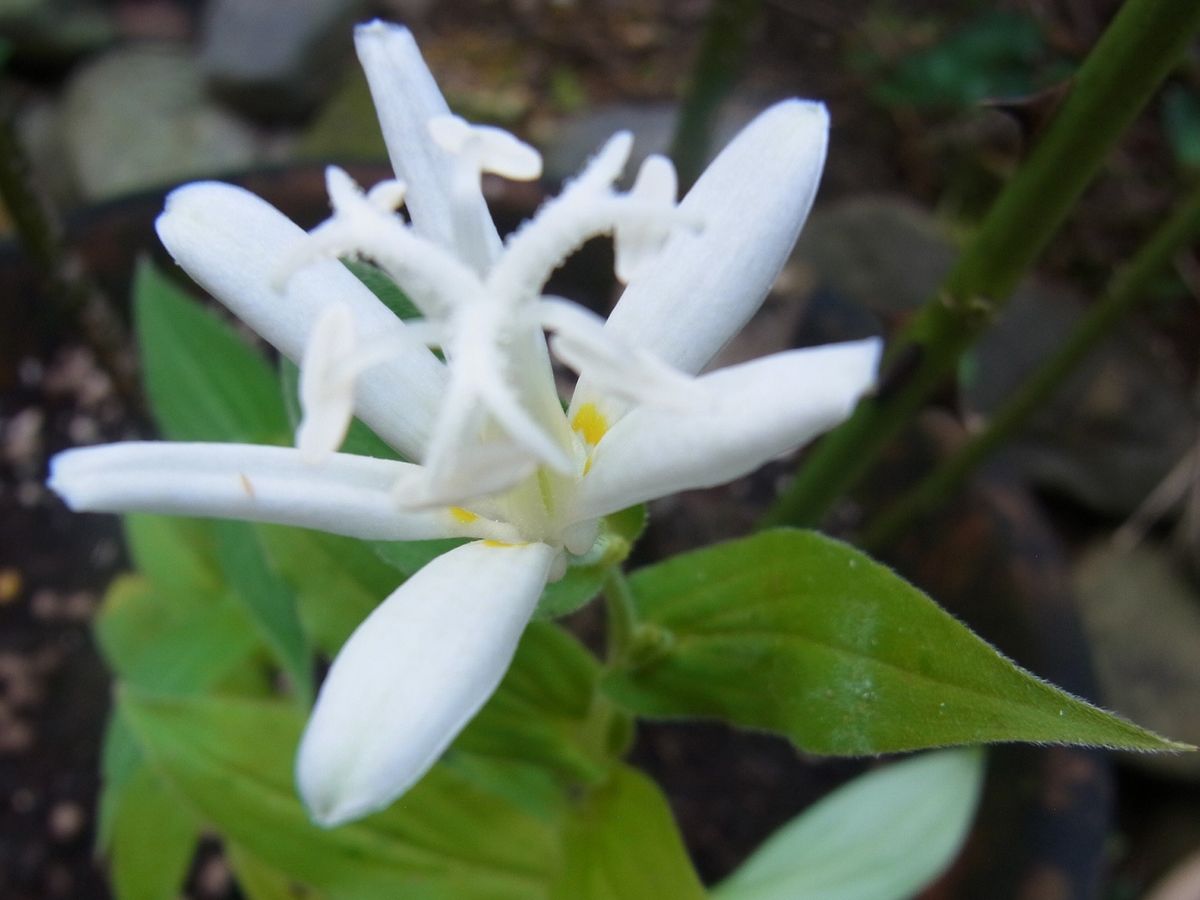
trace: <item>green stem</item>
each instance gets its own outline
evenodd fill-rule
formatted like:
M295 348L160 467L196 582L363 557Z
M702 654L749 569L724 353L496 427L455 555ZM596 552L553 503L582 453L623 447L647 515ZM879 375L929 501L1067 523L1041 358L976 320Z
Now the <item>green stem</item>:
M711 149L717 114L721 104L732 89L746 53L750 30L759 10L760 0L714 0L707 21L701 47L681 109L670 151L670 155L676 166L681 188L686 189L699 177Z
M1116 274L1103 298L1093 306L1060 350L1026 380L991 419L986 427L920 483L891 504L873 521L863 535L861 545L872 550L887 544L912 525L915 519L944 502L974 468L996 448L1009 439L1052 394L1075 367L1137 302L1147 296L1150 282L1169 266L1175 254L1200 236L1200 187L1196 187L1168 220L1155 230L1129 263Z
M626 658L632 647L637 624L636 606L628 582L619 566L613 566L607 573L603 588L607 617L607 659L610 665L621 661Z
M879 395L862 402L852 417L815 447L795 481L764 520L764 524L817 524L832 503L868 471L890 439L904 426L953 371L959 359L1000 308L1065 219L1084 189L1099 171L1109 151L1170 72L1200 26L1200 4L1193 0L1128 0L1076 74L1072 88L1031 154L1002 192L941 287L890 351Z

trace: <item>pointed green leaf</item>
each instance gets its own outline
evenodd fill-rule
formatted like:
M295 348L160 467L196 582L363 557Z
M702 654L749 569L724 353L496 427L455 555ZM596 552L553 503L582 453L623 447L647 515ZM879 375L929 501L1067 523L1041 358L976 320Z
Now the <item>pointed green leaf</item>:
M438 766L388 811L329 831L310 823L292 785L293 757L304 722L298 712L285 702L211 697L181 698L158 697L127 689L118 694L119 709L153 764L202 816L230 840L282 874L340 898L395 897L512 900L541 897L550 872L559 864L554 832L499 797L478 788L447 767Z
M312 643L323 652L333 655L373 609L397 588L403 579L397 570L380 559L370 544L350 538L286 526L257 525L260 539L274 567L295 593L300 620Z
M288 442L290 437L285 410L273 374L264 359L219 318L196 302L147 261L138 266L133 292L134 315L146 389L156 421L166 436L175 440L198 441Z
M109 714L101 749L101 788L97 806L96 849L99 854L107 853L111 847L112 835L121 795L125 785L144 763L144 759L130 729L118 715Z
M223 573L262 637L292 681L299 696L306 701L311 699L313 690L312 660L298 614L294 594L285 581L270 567L259 541L258 533L252 524L234 521L222 521L214 524L217 534L217 550Z
M784 734L804 750L814 753L860 755L944 745L1005 741L1072 743L1146 750L1185 749L1060 690L1014 665L911 585L854 548L812 532L779 530L685 554L633 574L631 583L642 625L631 661L604 683L609 694L635 712L653 716L708 716Z
M390 311L401 319L410 319L421 318L421 312L399 286L379 268L371 263L349 259L342 262Z
M94 625L97 640L109 665L123 680L164 693L187 693L207 689L245 664L259 652L260 644L244 611L224 593L188 594L158 592L148 581L137 576L121 576L110 586Z
M130 575L118 578L110 587L93 625L96 640L111 669L124 681L163 693L187 693L234 688L249 692L261 692L257 669L262 646L249 619L228 593L159 591L142 577ZM107 725L102 754L102 789L99 804L97 847L106 851L111 848L116 817L127 783L143 765L143 757L126 723L113 715Z
M603 779L613 759L607 736L614 713L610 704L596 696L599 665L593 656L572 637L551 623L533 622L525 631L513 661L498 690L457 739L454 749L481 755L538 763L578 780L593 782Z
M189 518L130 513L122 517L126 542L135 567L153 583L157 590L183 598L192 591L209 595L222 589L223 581L216 557L215 540L211 522Z
M938 751L903 760L857 778L825 798L779 829L731 876L712 892L716 900L903 900L916 894L952 862L970 827L983 783L983 754L977 749Z
M635 769L620 765L605 786L587 793L567 823L564 835L564 867L551 896L557 900L698 900L706 896L688 857L668 805L656 785Z
M499 797L521 812L529 815L555 829L559 828L568 809L568 795L560 773L543 765L451 749L440 763L461 778L464 783Z
M227 844L225 849L242 894L249 900L322 900L321 895L314 890L284 875L255 856L236 844Z
M149 767L142 764L122 786L112 814L111 839L109 846L111 881L117 900L158 900L179 895L199 838L199 827L189 810Z

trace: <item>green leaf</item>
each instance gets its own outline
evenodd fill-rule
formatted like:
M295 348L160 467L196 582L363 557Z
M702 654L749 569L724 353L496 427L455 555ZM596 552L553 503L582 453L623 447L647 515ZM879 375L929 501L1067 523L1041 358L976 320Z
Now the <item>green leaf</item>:
M111 668L125 681L164 693L186 693L209 689L258 654L260 645L244 612L226 593L163 593L139 576L121 576L110 586L94 625L98 643Z
M614 758L607 738L614 712L609 703L597 700L598 662L583 646L560 628L545 622L532 622L524 634L513 661L498 690L457 739L455 749L476 754L537 763L584 782L597 782L603 779Z
M705 894L686 853L668 805L656 785L635 769L620 765L606 785L588 793L568 821L564 833L564 867L551 895L557 900L700 900Z
M1046 73L1037 66L1044 55L1043 42L1037 22L1027 15L991 10L972 21L959 31L944 37L932 46L898 60L872 87L872 92L883 104L923 108L964 109L988 97L1024 95L1046 81ZM1048 68L1056 72L1062 68L1056 65Z
M978 802L984 770L982 753L978 749L930 752L863 775L834 792L776 831L737 871L712 892L716 900L901 900L914 896L951 863L966 837Z
M386 306L399 318L407 320L421 317L421 312L399 286L386 274L374 264L356 260L344 260L343 264Z
M238 845L230 843L225 848L241 892L249 900L321 900L321 896L314 890L287 877Z
M144 514L127 514L122 517L126 542L135 567L142 574L149 578L158 590L169 594L183 596L193 591L209 595L223 589L223 581L216 557L215 540L211 521Z
M261 356L239 338L231 328L184 293L150 263L143 261L138 268L133 291L134 316L147 393L156 421L166 436L174 440L285 443L290 439L286 414L270 367Z
M1145 750L1186 749L1069 695L1014 665L911 585L854 548L811 532L779 530L689 553L634 573L630 581L642 624L629 662L603 684L611 696L637 713L653 716L708 716L782 733L807 752L858 755L945 745L1005 741L1072 743Z
M1200 169L1200 94L1180 84L1171 84L1164 90L1162 115L1164 128L1172 152L1178 164L1188 169Z
M199 826L187 808L153 771L142 764L122 786L112 816L109 848L111 881L117 900L158 900L179 895L199 838Z
M311 657L297 611L294 594L288 585L269 565L253 524L234 521L223 521L215 524L217 531L217 550L223 573L262 637L294 684L297 695L307 702L311 700L313 690Z
M299 618L312 643L323 652L332 655L374 608L396 589L403 579L396 570L381 560L370 544L350 538L286 526L258 525L257 529L262 543L275 569L295 593Z
M447 753L440 764L452 771L466 783L501 798L517 809L558 830L568 809L568 799L561 774L546 766L454 749Z
M291 705L276 701L206 697L158 697L126 688L118 696L120 713L128 721L144 752L175 788L227 838L285 876L340 898L444 898L458 900L522 900L544 896L544 887L558 863L558 847L552 830L496 795L480 789L444 765L437 767L388 811L336 829L322 830L309 822L292 785L293 758L304 721Z
M101 788L98 804L96 838L96 848L99 853L107 853L111 846L113 830L123 788L144 763L141 751L128 727L118 715L109 715L101 748Z

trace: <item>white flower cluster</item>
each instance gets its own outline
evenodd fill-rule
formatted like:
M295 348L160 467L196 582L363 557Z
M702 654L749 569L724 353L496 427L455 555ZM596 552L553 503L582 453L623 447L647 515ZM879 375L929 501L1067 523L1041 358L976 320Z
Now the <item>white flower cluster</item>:
M875 340L790 351L700 375L702 369L760 306L808 215L824 161L829 121L822 105L792 99L762 113L727 147L679 204L670 161L651 155L626 193L615 188L633 143L626 132L613 137L562 192L502 242L480 190L482 172L529 180L541 174L540 154L511 135L452 116L407 29L376 22L359 27L356 39L397 177L364 192L339 168L327 173L333 217L307 234L262 200L238 188L218 183L194 183L173 192L156 228L180 266L286 356L300 363L303 418L293 448L227 444L125 443L67 451L54 459L51 485L74 509L214 516L297 525L371 540L476 539L429 563L380 604L342 648L321 690L299 752L297 782L315 821L331 826L384 807L418 780L493 692L548 580L561 576L570 557L592 550L601 517L645 500L735 479L840 422L874 381L879 350ZM551 272L586 239L613 234L618 278L628 284L608 320L542 291ZM366 257L394 279L422 314L401 322L337 259ZM359 416L411 463L337 453L353 415ZM566 412L555 389L550 353L580 375Z

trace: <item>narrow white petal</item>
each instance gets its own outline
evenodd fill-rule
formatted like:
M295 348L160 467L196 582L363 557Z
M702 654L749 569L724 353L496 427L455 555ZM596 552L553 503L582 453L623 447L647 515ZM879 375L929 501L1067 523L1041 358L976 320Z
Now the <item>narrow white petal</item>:
M394 170L408 185L406 204L415 227L421 234L458 253L476 245L463 243L463 234L481 238L486 258L472 258L468 261L482 272L500 252L501 243L478 185L470 196L464 197L455 181L458 170L455 157L432 141L427 127L431 119L449 114L449 109L410 32L403 27L376 21L358 27L354 35L358 56L368 81Z
M494 302L472 303L457 312L451 326L453 333L448 350L453 374L444 409L423 461L439 480L456 466L449 462L469 450L489 418L510 438L553 469L565 473L573 470L573 461L565 448L571 446L565 418L557 397L544 340L537 322ZM486 411L487 418L474 414Z
M610 315L607 326L616 337L641 344L671 365L690 373L698 373L719 349L740 330L762 302L786 260L811 207L825 159L829 116L822 104L793 100L775 105L756 118L718 156L679 205L680 214L701 224L699 229L676 228L652 264L641 268ZM573 407L600 399L584 380L577 391Z
M428 125L432 139L444 149L456 155L468 155L480 172L489 172L513 180L525 181L537 179L542 173L542 159L537 150L503 129L492 126L473 125L458 116L450 115L433 118Z
M429 438L446 383L445 368L425 346L405 334L404 325L344 266L333 260L317 262L291 281L286 296L273 288L279 268L306 233L259 197L239 188L219 183L194 183L172 192L155 226L162 242L185 271L283 354L297 362L301 361L310 333L323 310L331 303L347 304L353 314L358 334L365 338L386 338L396 341L397 352L358 381L355 394L358 414L387 442L410 458L419 459ZM397 402L397 390L403 390L403 402Z
M544 297L538 306L543 327L554 334L550 347L559 360L588 380L607 396L632 404L640 403L679 410L694 406L693 388L697 380L670 367L643 348L626 344L613 337L604 327L604 319L585 308L561 298Z
M614 233L615 267L617 278L624 283L630 282L640 270L656 257L669 233L669 229L660 223L649 222L627 225L618 225ZM677 191L677 177L674 167L668 158L652 154L644 160L630 193L631 197L670 209L675 203Z
M509 540L515 536L512 527L449 509L416 512L398 509L390 493L394 482L421 470L412 464L336 453L317 465L305 462L300 451L291 448L235 444L128 442L65 451L52 458L49 484L75 511L132 512L243 519L311 528L364 539L413 540L463 536Z
M707 410L668 412L643 406L632 409L605 433L595 448L590 469L582 480L572 520L592 519L646 500L682 491L717 485L747 474L778 455L789 452L842 421L875 380L880 348L877 338L777 354L702 376L696 382L696 389L709 397Z
M367 257L392 278L424 315L444 315L449 309L479 293L481 286L475 271L442 246L420 235L384 205L391 188L385 188L381 195L364 194L348 173L336 166L329 166L325 172L334 214L293 245L279 263L275 275L277 285L288 285L296 273L306 270L316 262L347 257Z
M537 464L522 448L506 445L481 447L478 454L468 456L458 461L458 468L445 480L435 481L426 476L402 479L394 486L393 495L399 507L406 509L425 509L450 506L478 508L487 505L488 500L514 487L536 472Z
M619 132L611 137L588 162L577 178L569 182L559 195L549 200L539 208L533 217L507 237L503 254L488 275L489 293L515 303L539 292L554 270L589 238L612 230L615 219L612 186L621 173L632 148L632 136L627 132Z
M363 622L343 647L324 682L298 753L296 772L299 788L314 820L327 827L343 823L387 806L422 776L495 690L509 665L519 639L537 603L556 552L543 543L499 547L479 541L453 550L432 561L389 597Z
M389 179L377 183L370 188L367 193L367 199L373 206L382 211L389 212L395 212L403 206L407 192L407 184L399 179Z
M299 398L303 415L296 436L296 445L308 462L317 462L338 449L345 437L353 416L355 372L351 362L355 352L354 318L348 307L338 304L329 307L322 313L313 329L301 364Z

